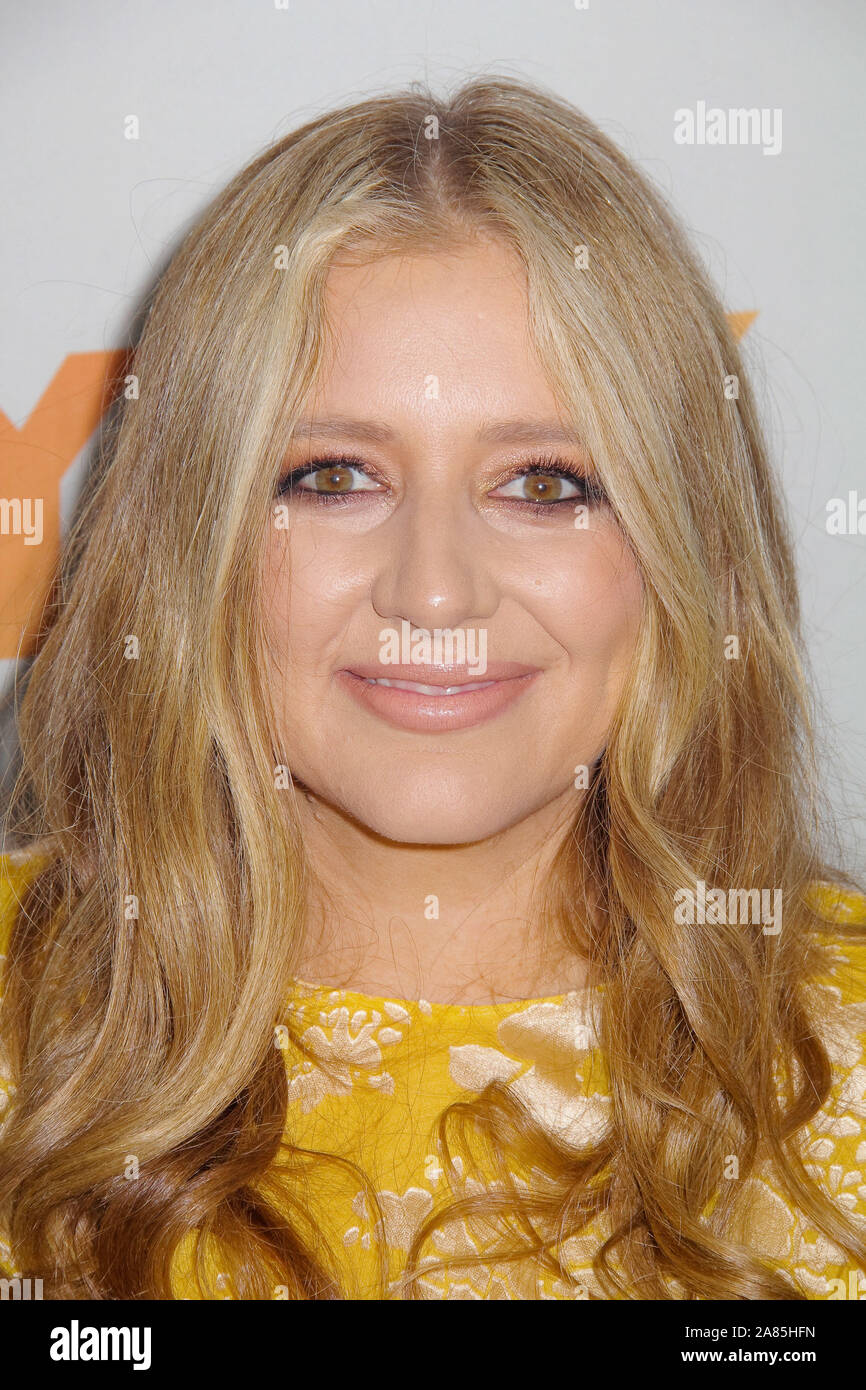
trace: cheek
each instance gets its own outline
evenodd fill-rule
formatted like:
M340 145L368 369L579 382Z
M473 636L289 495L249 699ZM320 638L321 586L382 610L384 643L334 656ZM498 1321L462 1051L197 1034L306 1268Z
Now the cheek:
M643 585L638 565L618 530L611 525L600 528L597 534L583 538L576 549L573 542L548 552L528 583L523 583L525 605L537 623L552 637L577 676L593 673L600 677L608 667L627 664L636 640L643 608Z
M313 668L332 652L344 635L352 613L357 609L359 592L370 583L359 570L357 559L336 537L319 534L311 527L296 525L290 535L280 532L270 546L266 564L264 597L268 630L275 649L282 659L286 678Z
M639 573L631 557L620 544L612 544L586 577L583 587L581 638L602 660L606 658L616 665L627 659L634 647L643 606L643 588Z

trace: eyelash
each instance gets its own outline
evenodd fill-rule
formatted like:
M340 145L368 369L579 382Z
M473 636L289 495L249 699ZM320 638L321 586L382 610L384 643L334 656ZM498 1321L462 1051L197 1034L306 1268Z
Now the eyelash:
M521 477L536 475L561 477L575 485L578 490L577 495L548 502L542 502L527 498L512 498L502 499L513 505L529 508L535 515L568 505L599 505L607 499L599 482L577 471L556 457L542 457L532 459L498 482L496 487L503 487ZM361 458L353 455L341 454L312 459L308 463L289 473L278 483L277 496L282 497L295 490L295 495L325 506L345 505L351 497L360 493L326 493L311 489L296 489L297 483L303 478L330 466L352 468L377 482Z

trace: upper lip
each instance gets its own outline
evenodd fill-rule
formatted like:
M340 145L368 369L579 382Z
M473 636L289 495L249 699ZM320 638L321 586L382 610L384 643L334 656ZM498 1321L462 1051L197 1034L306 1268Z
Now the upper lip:
M369 663L358 663L342 668L350 673L369 679L391 679L445 687L508 680L535 673L539 668L516 661L495 661L487 663L481 674L465 664L457 665L390 664L377 661Z

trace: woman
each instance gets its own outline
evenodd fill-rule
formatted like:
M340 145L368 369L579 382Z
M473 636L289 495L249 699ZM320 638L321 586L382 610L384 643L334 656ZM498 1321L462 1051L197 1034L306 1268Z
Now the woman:
M714 294L657 193L583 115L547 93L499 79L469 82L448 104L416 90L328 113L268 149L235 179L189 235L159 285L133 365L139 386L64 555L61 602L21 701L22 776L8 817L18 850L6 860L6 987L2 1018L10 1099L0 1147L0 1214L10 1267L45 1279L45 1297L777 1299L854 1296L865 1261L866 912L853 882L821 861L791 548L739 354Z

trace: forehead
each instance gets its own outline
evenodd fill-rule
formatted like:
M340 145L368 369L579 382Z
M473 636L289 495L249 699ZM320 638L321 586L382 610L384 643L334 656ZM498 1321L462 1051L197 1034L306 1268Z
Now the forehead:
M536 356L530 335L525 271L518 254L502 242L485 239L452 249L420 254L388 253L362 265L334 261L327 277L325 299L327 350L316 392L319 405L336 409L362 401L405 403L407 393L420 392L422 401L447 401L452 406L473 404L488 415L506 410L513 417L522 405L550 411L555 403L542 365Z

